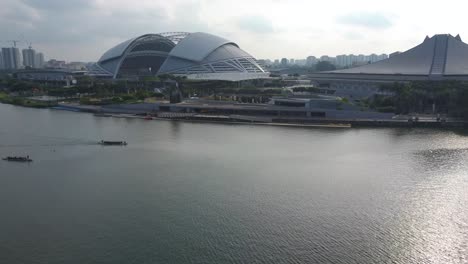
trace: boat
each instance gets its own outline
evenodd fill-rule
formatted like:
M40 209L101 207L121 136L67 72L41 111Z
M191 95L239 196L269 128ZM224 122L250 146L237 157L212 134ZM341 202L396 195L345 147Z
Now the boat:
M33 160L29 158L29 156L24 157L18 156L8 156L1 159L6 161L23 162L32 162Z
M127 145L127 142L125 141L107 141L101 140L100 144L103 145L107 146L112 145L116 145L123 146Z
M95 113L94 116L99 117L112 117L112 114L100 113Z

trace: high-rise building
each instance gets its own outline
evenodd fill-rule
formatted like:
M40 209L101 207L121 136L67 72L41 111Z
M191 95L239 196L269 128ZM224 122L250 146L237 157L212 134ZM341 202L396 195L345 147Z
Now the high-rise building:
M19 49L15 47L10 47L12 48L2 48L3 61L5 70L6 69L19 69L21 66L21 61Z
M305 66L306 64L306 59L296 59L295 62L295 64L301 66Z
M347 64L346 59L347 61L347 55L339 55L337 56L336 57L336 64L339 66L346 66Z
M337 63L336 62L336 58L335 57L331 57L327 55L324 55L320 57L320 61L327 61L333 64Z
M373 54L370 55L370 62L373 63L377 61L378 61L378 55L377 55L373 53Z
M283 66L287 66L289 62L287 58L282 58L281 61L281 65Z
M357 57L357 61L358 63L362 63L366 62L366 58L365 58L366 56L362 54L359 54Z
M388 58L388 55L386 54L380 54L382 55L378 55L378 60L380 60L378 61L383 60Z
M39 52L40 53L36 53L35 56L34 64L34 68L43 68L45 63L44 58L44 57L43 53Z
M356 64L356 63L358 60L358 56L354 55L355 54L351 54L349 55L348 56L347 62L346 66L350 66Z
M308 56L306 60L306 64L307 66L311 66L317 63L318 61L318 59L314 56Z
M27 49L23 49L22 51L23 59L23 63L24 67L35 67L35 64L36 54L35 50L30 47Z
M2 52L0 50L0 70L5 68L4 67Z
M395 56L402 53L399 51L397 51L392 53L388 56L391 57Z

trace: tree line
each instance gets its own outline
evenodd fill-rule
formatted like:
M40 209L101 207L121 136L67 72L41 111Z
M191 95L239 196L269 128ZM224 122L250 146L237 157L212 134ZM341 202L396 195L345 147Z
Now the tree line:
M466 118L468 119L468 82L462 81L414 81L410 82L401 82L390 84L381 85L381 91L389 95L375 95L367 101L370 107L387 112L393 112L397 114L424 113L446 114L452 116Z

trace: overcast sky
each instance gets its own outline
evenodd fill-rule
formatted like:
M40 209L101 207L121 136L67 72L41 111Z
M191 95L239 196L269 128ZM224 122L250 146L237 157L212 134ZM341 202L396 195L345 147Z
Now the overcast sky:
M26 42L32 42L34 48L45 53L46 59L55 58L70 61L96 61L103 52L122 41L142 34L175 31L195 32L200 31L215 34L236 42L242 48L258 59L265 58L304 58L310 55L318 56L323 55L386 53L405 50L420 43L426 35L441 33L459 34L468 39L468 29L466 21L468 4L461 0L430 1L390 0L384 1L372 0L224 0L32 0L0 0L0 46L12 45L6 40L17 39L23 40L19 47L27 47Z

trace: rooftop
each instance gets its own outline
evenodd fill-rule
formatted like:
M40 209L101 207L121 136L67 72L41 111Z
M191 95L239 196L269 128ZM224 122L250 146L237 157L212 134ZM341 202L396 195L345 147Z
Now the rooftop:
M426 37L422 43L415 47L407 51L378 62L348 69L324 72L328 74L366 74L389 75L422 75L429 76L468 75L468 44L464 43L459 35L455 37L449 34L439 34L432 37Z

